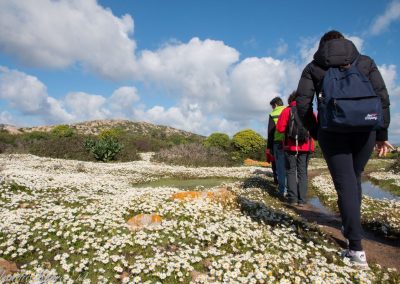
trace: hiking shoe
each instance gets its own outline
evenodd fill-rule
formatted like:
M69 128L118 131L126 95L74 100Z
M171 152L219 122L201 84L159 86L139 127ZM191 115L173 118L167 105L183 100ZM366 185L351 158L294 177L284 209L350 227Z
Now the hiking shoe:
M305 203L298 203L298 205L297 203L298 207L304 207L305 205Z
M366 255L364 251L355 251L347 249L342 252L342 258L347 259L353 264L359 267L364 269L368 269L369 267L366 259Z

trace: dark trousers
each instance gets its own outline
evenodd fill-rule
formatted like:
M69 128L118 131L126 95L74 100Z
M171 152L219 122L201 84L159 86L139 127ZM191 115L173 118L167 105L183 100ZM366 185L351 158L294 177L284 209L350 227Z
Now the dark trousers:
M278 184L278 180L276 168L276 163L277 162L273 161L271 163L272 172L273 172L274 183L277 184Z
M338 206L341 216L344 229L344 236L350 241L349 248L352 250L362 250L361 241L363 233L360 216L362 191L361 186L361 176L374 148L376 137L375 131L371 132L345 133L337 133L324 131L320 130L318 134L318 141L326 161L336 189L338 197Z
M298 153L291 151L285 151L285 160L287 183L287 195L286 197L290 203L306 203L307 188L308 184L308 179L307 170L309 158L309 152L298 152Z

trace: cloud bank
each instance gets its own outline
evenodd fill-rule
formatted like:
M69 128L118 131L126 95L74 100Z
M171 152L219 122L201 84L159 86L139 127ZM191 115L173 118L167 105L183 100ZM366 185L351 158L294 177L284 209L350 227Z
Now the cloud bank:
M75 65L81 65L89 71L107 78L117 79L130 77L135 70L135 59L134 52L137 44L129 36L133 34L134 27L133 18L129 15L125 15L120 18L113 15L111 11L102 7L94 0L77 0L61 1L39 0L13 0L9 1L0 1L0 47L2 51L15 57L26 65L48 68L60 69Z
M134 37L134 21L130 15L116 16L108 9L101 6L94 0L78 1L23 0L0 1L0 51L18 59L23 65L58 70L72 67L84 72L89 72L103 78L130 83L119 87L106 96L81 91L68 93L59 99L48 94L46 85L36 77L17 70L0 67L0 97L7 106L7 111L0 112L0 123L18 121L15 116L26 119L21 122L40 124L68 123L95 119L118 118L146 121L172 126L205 135L218 131L232 134L241 129L257 125L259 133L264 134L267 121L267 115L270 110L269 101L276 96L286 97L296 88L303 67L310 61L318 47L319 38L303 39L299 45L299 53L296 59L279 59L272 57L254 57L240 59L240 52L221 41L194 37L187 42L169 42L155 50L138 50ZM135 85L138 81L159 90L177 104L167 107L157 104L145 106ZM392 96L396 97L400 95L395 65L381 65L380 69ZM386 13L376 20L374 30L381 31L397 18L397 2L393 2ZM289 48L287 43L281 38L275 51L276 56L284 56ZM364 42L361 37L347 35L362 53Z

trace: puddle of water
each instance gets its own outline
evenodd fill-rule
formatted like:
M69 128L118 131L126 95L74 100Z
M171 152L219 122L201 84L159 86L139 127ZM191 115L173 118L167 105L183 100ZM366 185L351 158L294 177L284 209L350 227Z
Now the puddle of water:
M314 196L308 198L308 203L319 210L323 213L327 215L333 215L332 211L331 211L326 207L324 206L318 197Z
M390 192L386 191L375 185L371 182L369 181L365 181L363 182L362 183L362 191L363 195L365 195L375 199L381 199L379 200L386 199L400 201L400 197L392 194Z
M238 179L220 178L213 178L183 179L179 179L171 178L169 179L162 179L154 181L147 183L138 184L134 184L133 187L173 187L181 189L197 188L198 187L211 188L220 185L224 183L231 183L239 180Z

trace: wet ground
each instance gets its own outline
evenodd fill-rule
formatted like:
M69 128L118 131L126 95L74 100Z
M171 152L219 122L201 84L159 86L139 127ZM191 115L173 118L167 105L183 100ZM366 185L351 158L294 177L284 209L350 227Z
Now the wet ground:
M389 192L382 189L378 186L373 183L373 182L366 180L365 179L362 183L363 196L364 195L371 197L375 199L380 199L378 200L386 199L400 201L400 196L397 196Z
M339 215L324 207L317 197L312 195L312 190L309 195L309 203L304 207L295 207L293 208L297 213L310 222L314 222L321 226L321 229L327 233L331 239L335 241L341 248L346 248L346 243L340 229L341 227L341 220ZM377 263L384 267L395 268L400 271L400 239L391 239L376 235L375 233L367 230L365 230L365 239L362 241L364 250L366 251L368 261L372 263ZM387 192L375 186L375 188L368 188L363 184L364 194L368 195L375 198L388 198ZM310 171L309 173L309 179L321 173Z

